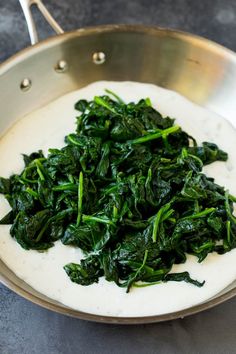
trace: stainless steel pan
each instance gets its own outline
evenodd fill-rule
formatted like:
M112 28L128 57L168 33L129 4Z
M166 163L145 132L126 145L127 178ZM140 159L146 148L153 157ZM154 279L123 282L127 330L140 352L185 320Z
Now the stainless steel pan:
M117 25L93 27L85 29L80 29L66 34L52 18L40 0L20 0L27 20L32 44L37 43L37 34L30 10L31 4L36 4L47 20L59 35L28 48L6 61L0 68L0 92L1 96L0 117L0 132L2 133L15 121L26 114L35 110L64 94L98 80L130 80L142 82L153 83L178 92L193 101L218 113L231 120L235 119L236 105L236 54L225 48L208 40L186 33L154 27ZM30 287L9 270L5 264L0 261L0 279L6 286L22 296L38 304L54 311L84 319L102 322L130 324L164 321L186 316L212 307L236 295L236 281L215 297L199 305L182 311L164 315L144 317L126 318L120 318L101 316L84 313L70 309L55 301L44 296Z

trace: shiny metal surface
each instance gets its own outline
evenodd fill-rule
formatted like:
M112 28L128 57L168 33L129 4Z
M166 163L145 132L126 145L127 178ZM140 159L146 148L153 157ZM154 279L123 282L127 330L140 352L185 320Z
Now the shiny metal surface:
M31 87L32 83L30 79L28 78L24 78L21 83L20 86L20 87L23 92L28 91Z
M194 102L211 109L232 121L235 119L236 105L235 95L236 89L236 54L208 40L185 33L152 27L138 26L114 25L83 29L52 38L23 51L12 58L0 67L1 116L0 125L0 130L2 134L14 121L65 94L97 80L130 80L155 84L178 92ZM35 291L10 271L4 263L0 262L0 277L2 282L17 293L34 302L55 311L80 318L109 323L143 323L163 321L186 316L214 306L236 295L236 282L212 299L200 305L178 312L166 315L135 318L120 318L92 315L70 309ZM96 65L92 57L97 51L105 54L107 60L101 65ZM24 78L29 78L32 83L31 89L23 93L19 86ZM62 72L55 71L59 61L65 61L68 66L66 71ZM10 104L14 97L14 105Z
M64 33L63 29L62 29L52 16L44 5L41 0L19 0L21 6L24 13L28 28L30 38L32 46L38 42L38 36L37 31L31 11L31 9L32 5L36 5L39 10L42 14L45 19L58 35Z
M98 65L100 65L104 63L106 59L106 57L105 53L101 52L95 52L92 57L93 58L93 62Z
M68 69L68 65L66 61L64 60L59 60L56 66L55 67L55 71L59 73L63 73L67 71Z

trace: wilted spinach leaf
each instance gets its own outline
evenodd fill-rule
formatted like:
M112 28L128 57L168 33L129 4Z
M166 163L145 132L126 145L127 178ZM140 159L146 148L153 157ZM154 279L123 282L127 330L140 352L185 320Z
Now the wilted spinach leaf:
M133 286L145 286L162 281L185 281L200 287L204 284L191 278L189 272L171 273L172 265L186 262L186 254L194 254L200 262L211 252L225 253L236 247L236 218L233 214L233 204L236 199L202 172L202 167L215 161L227 161L227 153L219 149L214 143L205 142L199 147L195 140L174 123L174 118L164 117L152 107L149 99L143 99L136 103L126 104L115 94L107 89L108 95L96 97L92 101L80 100L74 106L79 112L76 131L65 137L65 146L61 149L50 149L46 157L41 150L28 155L23 155L25 167L21 174L13 175L9 178L0 177L0 193L4 194L12 209L0 222L2 224L12 224L10 233L23 248L43 251L52 246L57 239L64 244L80 248L84 254L84 259L78 264L73 263L65 265L64 269L72 281L82 285L89 285L99 281L100 276L104 276L107 281L113 281L119 286L129 289Z

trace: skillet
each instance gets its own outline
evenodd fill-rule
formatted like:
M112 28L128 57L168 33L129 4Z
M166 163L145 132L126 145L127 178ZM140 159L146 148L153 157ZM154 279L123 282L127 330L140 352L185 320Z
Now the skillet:
M229 50L209 40L186 33L162 28L136 25L109 25L80 29L67 33L58 25L40 0L20 0L27 21L32 47L25 49L2 64L0 68L1 115L0 124L0 130L1 134L19 118L49 103L59 97L95 81L101 80L124 81L128 80L155 84L178 92L197 104L212 110L233 122L236 105L234 94L236 90L236 54ZM175 313L144 317L112 317L89 314L71 309L37 292L19 278L0 260L0 281L15 292L35 303L57 312L83 319L107 323L133 324L157 322L180 318L208 309L236 295L236 281L213 298L201 304ZM31 11L31 5L36 5L46 19L58 35L38 43L38 38Z

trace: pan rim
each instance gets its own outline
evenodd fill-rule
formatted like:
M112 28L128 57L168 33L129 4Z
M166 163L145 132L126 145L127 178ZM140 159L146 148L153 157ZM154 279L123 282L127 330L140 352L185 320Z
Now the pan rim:
M50 37L30 47L28 47L15 54L0 65L0 76L10 70L16 65L30 56L35 55L60 42L65 42L75 37L91 36L97 34L121 32L137 33L151 35L160 34L164 36L168 35L172 37L186 41L194 40L196 45L200 45L205 46L221 55L227 54L231 60L236 62L236 53L229 49L209 39L183 31L155 26L116 24L114 25L109 25L93 26L71 31L55 36ZM42 307L58 313L73 317L96 322L112 324L143 324L161 322L181 318L192 315L211 308L232 298L236 295L236 287L223 294L192 307L180 311L159 315L131 317L120 317L99 315L91 314L65 307L59 303L54 304L38 296L33 294L2 274L0 269L0 282L8 288L24 298Z
M188 32L170 28L148 25L134 24L136 25L122 24L107 24L109 25L90 26L70 31L57 35L53 35L33 45L26 47L13 55L0 64L0 76L7 71L30 55L33 55L52 46L57 44L57 42L64 42L74 37L78 37L91 36L95 34L99 34L121 32L140 33L152 35L158 34L167 35L167 34L174 38L180 38L186 41L194 40L196 44L208 46L212 50L218 52L219 55L227 54L231 60L236 62L236 52L210 39Z

